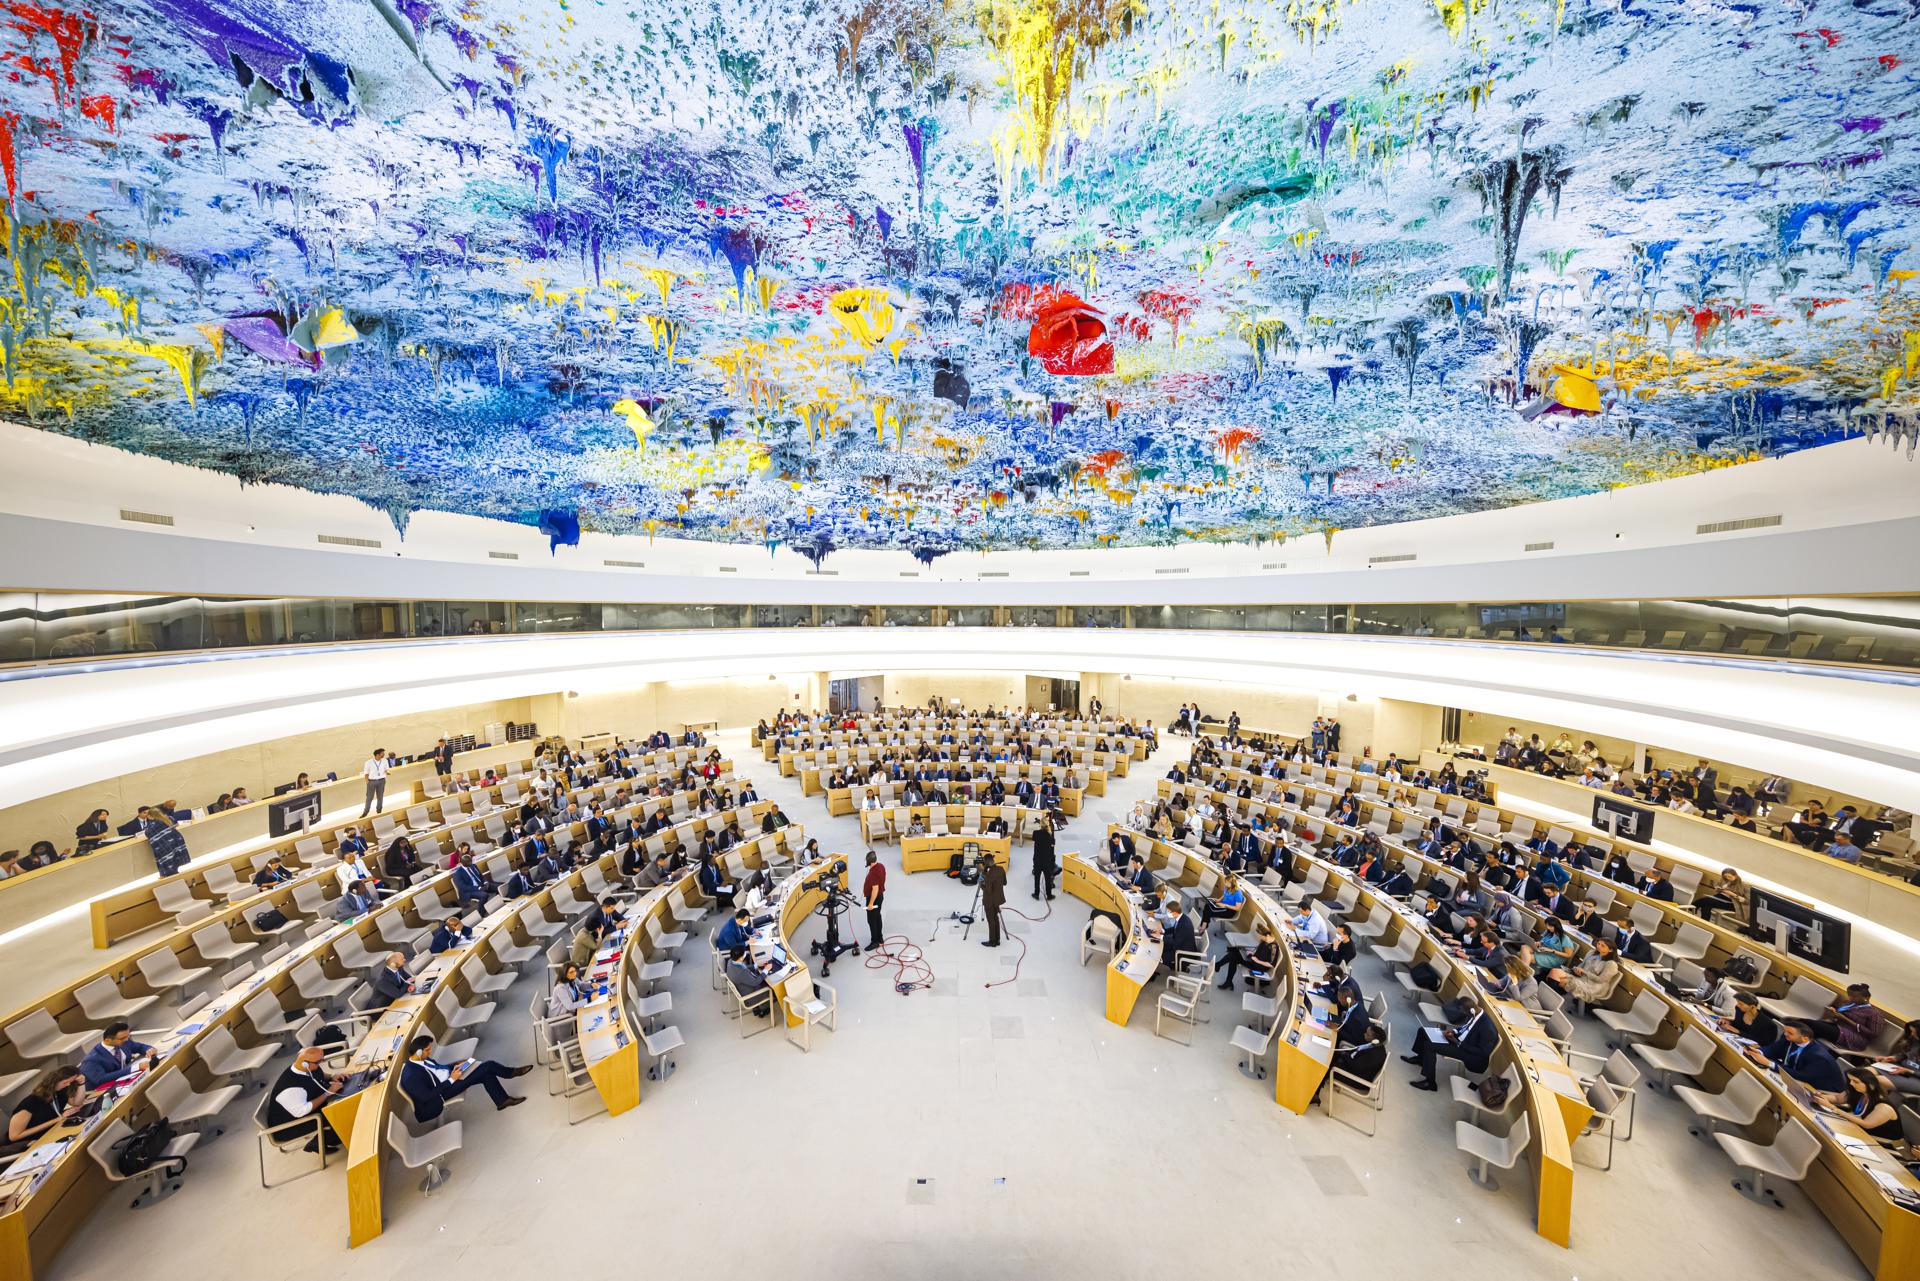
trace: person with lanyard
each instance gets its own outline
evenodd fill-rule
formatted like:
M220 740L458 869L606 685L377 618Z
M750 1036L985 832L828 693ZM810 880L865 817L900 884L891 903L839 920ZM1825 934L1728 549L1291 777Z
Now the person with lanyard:
M1877 1073L1867 1068L1851 1067L1845 1071L1845 1089L1820 1093L1821 1101L1849 1118L1870 1137L1886 1146L1904 1142L1904 1128L1897 1109L1887 1096L1886 1088Z
M293 879L292 874L283 867L281 858L277 855L270 858L253 876L252 883L257 890L265 890L277 885L287 883Z
M87 1084L85 1074L80 1066L66 1065L50 1071L32 1091L21 1098L10 1113L5 1142L12 1144L25 1143L38 1137L61 1123L78 1115L85 1105Z
M371 756L363 765L362 772L366 782L365 802L361 817L366 817L369 812L384 813L384 796L390 765L385 749L376 746Z
M344 1077L324 1078L319 1071L326 1051L321 1046L301 1047L291 1063L280 1075L271 1088L265 1121L269 1130L281 1133L280 1127L291 1126L311 1116L340 1092ZM323 1144L326 1153L335 1153L343 1147L343 1142L323 1114L317 1120L318 1135L306 1142L304 1151L317 1151Z
M1829 1048L1815 1039L1811 1028L1805 1020L1789 1019L1782 1024L1780 1038L1767 1046L1756 1044L1745 1047L1745 1055L1757 1064L1774 1067L1815 1092L1836 1093L1845 1090L1844 1073L1839 1061Z
M552 1021L572 1014L595 999L592 989L582 977L582 969L580 965L569 962L565 967L562 975L554 982L547 1004L547 1018Z
M1830 1003L1819 1017L1809 1022L1817 1038L1835 1043L1841 1050L1856 1053L1866 1051L1880 1037L1886 1026L1885 1014L1872 1004L1870 986L1864 982L1848 985L1846 994Z

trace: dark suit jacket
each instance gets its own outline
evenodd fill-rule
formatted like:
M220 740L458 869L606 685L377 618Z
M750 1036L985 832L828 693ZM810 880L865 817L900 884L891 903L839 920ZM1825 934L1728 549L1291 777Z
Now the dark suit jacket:
M1635 932L1630 940L1623 930L1617 936L1616 940L1620 945L1620 953L1624 959L1644 964L1652 962L1654 955L1652 944L1645 934Z
M1166 963L1171 966L1176 953L1200 951L1200 949L1191 917L1183 913L1170 928L1164 931L1162 953Z
M419 1063L409 1059L402 1066L399 1086L414 1108L416 1119L423 1123L432 1121L444 1112L444 1100L439 1083L429 1071Z
M1470 1029L1463 1027L1456 1030L1457 1044L1461 1052L1461 1060L1469 1071L1481 1072L1487 1069L1491 1054L1498 1043L1498 1034L1492 1022L1493 1015L1482 1012L1473 1022Z
M411 973L403 969L397 972L386 966L382 966L372 983L372 999L380 1008L390 1005L395 1001L408 994L407 989L412 980Z

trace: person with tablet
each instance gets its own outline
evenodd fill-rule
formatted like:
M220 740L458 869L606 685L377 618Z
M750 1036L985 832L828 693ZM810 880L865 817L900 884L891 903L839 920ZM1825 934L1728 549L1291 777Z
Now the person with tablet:
M502 1083L504 1079L518 1078L532 1071L531 1064L509 1069L493 1060L467 1059L457 1063L444 1063L431 1057L435 1038L427 1033L415 1037L408 1043L408 1058L401 1071L399 1086L414 1108L416 1119L424 1124L436 1119L444 1112L446 1102L477 1086L484 1089L499 1111L525 1102L524 1098L509 1094Z

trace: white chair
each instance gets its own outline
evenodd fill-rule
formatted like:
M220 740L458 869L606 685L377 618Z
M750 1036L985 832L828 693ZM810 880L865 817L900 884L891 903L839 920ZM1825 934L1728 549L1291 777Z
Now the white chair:
M1752 1124L1771 1099L1770 1089L1757 1072L1740 1069L1730 1077L1718 1094L1676 1082L1671 1091L1697 1118L1688 1128L1689 1133L1697 1137L1718 1133L1724 1127L1742 1127Z
M1666 942L1653 944L1655 950L1661 954L1670 967L1681 960L1698 963L1704 960L1714 940L1714 935L1702 926L1689 923L1679 925L1675 938Z
M687 942L688 935L683 931L667 932L661 927L658 916L648 916L644 926L644 933L650 946L649 954L664 952L670 954Z
M1747 1177L1733 1179L1733 1186L1753 1199L1767 1198L1778 1209L1784 1204L1768 1183L1769 1179L1800 1183L1821 1149L1818 1139L1797 1120L1789 1118L1775 1135L1772 1143L1762 1146L1736 1134L1715 1133L1713 1138Z
M1520 1101L1524 1093L1519 1072L1510 1064L1499 1071L1499 1077L1506 1081L1508 1087L1506 1101L1499 1109L1488 1107L1481 1099L1468 1074L1462 1071L1449 1077L1449 1088L1453 1102L1464 1110L1467 1117L1502 1117L1510 1113Z
M434 1004L441 1016L445 1030L449 1033L482 1026L491 1018L497 1007L495 1002L479 1002L472 1005L462 1005L451 989L444 989L434 999Z
M156 1002L157 994L128 998L121 992L112 976L104 975L75 989L75 997L88 1019L101 1024L124 1019Z
M228 925L222 923L206 926L191 936L196 949L203 959L216 962L231 962L257 949L258 942L240 942L232 938Z
M133 1174L123 1174L120 1169L116 1146L132 1135L133 1130L125 1120L116 1118L105 1123L87 1145L87 1153L100 1167L108 1181L115 1184L135 1184L137 1189L130 1208L139 1209L163 1199L179 1190L186 1165L186 1154L196 1146L201 1136L196 1130L179 1133L169 1142L158 1160L144 1170Z
M1583 1086L1597 1079L1605 1081L1611 1091L1625 1101L1626 1132L1617 1136L1622 1141L1631 1140L1639 1085L1642 1079L1640 1071L1623 1052L1616 1050L1605 1056L1569 1049L1564 1054ZM1597 1070L1581 1068L1582 1063L1598 1064Z
M519 921L528 934L538 940L546 940L560 934L565 928L564 923L548 919L544 913L540 904L536 902L527 904L519 913Z
M158 880L154 886L154 897L161 910L174 917L177 926L183 926L211 914L214 909L214 903L194 897L189 886L184 880L173 878Z
M1322 1106L1327 1116L1360 1131L1371 1138L1377 1132L1378 1114L1384 1107L1384 1094L1387 1074L1384 1068L1371 1082L1337 1067L1332 1067L1329 1072L1321 1097ZM1339 1115L1336 1103L1341 1098L1351 1099L1361 1104L1368 1123L1364 1129ZM1391 1028L1382 1022L1387 1034L1386 1049L1391 1055Z
M358 980L354 977L332 978L326 975L318 959L310 957L295 965L290 973L293 984L302 997L318 1008L337 1009L340 998L354 987Z
M1778 998L1762 998L1761 1003L1781 1020L1818 1018L1836 998L1835 993L1817 980L1808 976L1795 977L1785 996Z
M1456 1147L1476 1160L1472 1176L1475 1182L1489 1190L1497 1189L1497 1183L1492 1173L1493 1168L1512 1169L1525 1153L1531 1138L1530 1124L1526 1112L1520 1111L1505 1136L1496 1134L1464 1120L1455 1122Z
M1241 1069L1242 1073L1252 1079L1265 1080L1267 1073L1265 1061L1280 1026L1280 1020L1274 1018L1267 1026L1264 1033L1244 1024L1237 1026L1230 1038L1230 1046L1242 1052L1243 1058ZM1246 999L1253 1000L1251 995Z
M1602 1008L1594 1011L1595 1015L1609 1029L1608 1044L1618 1046L1624 1046L1655 1035L1664 1023L1667 1008L1665 1000L1655 989L1647 988L1638 995L1629 1009L1623 1012Z
M231 865L226 863L212 863L204 869L203 878L208 887L215 895L228 900L250 897L255 891L251 884L240 880Z
M670 1056L671 1052L684 1046L685 1039L677 1026L667 1026L651 1031L642 1031L641 1036L647 1057L653 1061L653 1066L648 1069L648 1080L662 1081L673 1072L675 1066Z
M268 1188L279 1186L268 1178L267 1154L270 1149L283 1154L313 1154L318 1160L290 1178L279 1181L283 1183L326 1169L328 1155L323 1138L323 1111L317 1107L305 1116L296 1118L277 1127L267 1125L267 1117L273 1103L271 1091L263 1094L253 1113L258 1153L261 1187Z
M1655 1088L1670 1090L1676 1076L1696 1077L1712 1058L1716 1048L1714 1041L1696 1027L1687 1027L1674 1047L1662 1048L1645 1042L1634 1044L1631 1048L1651 1069Z
M60 1027L52 1015L42 1007L6 1026L5 1035L28 1061L44 1061L75 1056L88 1047L99 1035L93 1030L69 1032Z
M1616 1128L1626 1106L1625 1098L1619 1094L1601 1077L1585 1082L1585 1093L1593 1114L1579 1133L1574 1136L1576 1148L1580 1139L1606 1137L1606 1156L1599 1169L1611 1170Z
M496 973L488 970L482 959L476 956L461 966L460 971L471 991L477 994L490 996L509 990L517 976L514 972Z
M1090 919L1082 933L1080 960L1083 967L1092 955L1101 954L1113 957L1120 934L1119 927L1107 916L1097 916Z
M169 1068L155 1073L147 1086L146 1100L177 1129L194 1130L214 1137L224 1133L224 1128L212 1123L227 1106L244 1092L240 1085L224 1085L206 1093L196 1092L182 1072Z
M771 1028L775 1014L770 1011L774 993L770 987L758 987L749 995L742 995L729 977L723 977L724 994L728 1004L728 1014L739 1021L741 1039L746 1038Z
M789 977L782 985L782 994L789 1016L798 1015L798 1019L788 1021L787 1034L790 1041L802 1045L803 1051L810 1052L811 1030L815 1024L824 1023L831 1029L837 1030L837 994L831 985L813 982L804 970ZM816 985L826 996L815 996L813 989Z
M424 1169L426 1173L420 1186L423 1195L430 1195L443 1185L450 1173L444 1160L462 1147L462 1122L455 1120L446 1122L417 1135L395 1113L388 1116L387 1137L388 1144L406 1167L412 1169Z
M279 1041L283 1048L305 1043L309 1035L319 1027L322 1021L319 1014L304 1009L286 1010L273 992L264 988L243 1002L242 1009L249 1024L263 1041Z
M1201 997L1200 989L1191 986L1182 988L1170 986L1158 994L1153 1031L1157 1037L1164 1035L1165 1020L1170 1016L1175 1024L1185 1026L1187 1030L1186 1038L1180 1042L1191 1046L1194 1026L1198 1020L1198 1007Z
M214 1075L222 1077L238 1077L243 1085L250 1085L254 1073L274 1058L276 1047L271 1043L244 1049L238 1045L229 1029L217 1024L207 1028L201 1037L199 1049L200 1057Z

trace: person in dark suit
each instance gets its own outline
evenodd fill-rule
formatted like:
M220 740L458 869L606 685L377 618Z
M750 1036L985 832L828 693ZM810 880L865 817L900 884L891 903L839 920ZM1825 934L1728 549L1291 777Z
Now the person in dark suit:
M1654 953L1651 941L1628 919L1619 925L1615 941L1616 950L1622 959L1648 965L1653 961Z
M396 951L390 954L387 961L372 981L369 1008L385 1008L401 998L412 993L414 978L407 966L405 954Z
M1455 1025L1441 1030L1437 1037L1431 1029L1423 1029L1416 1041L1416 1053L1402 1056L1403 1061L1418 1064L1422 1075L1412 1083L1415 1088L1437 1092L1436 1067L1438 1058L1445 1057L1459 1060L1469 1072L1477 1073L1486 1071L1492 1053L1499 1039L1489 1017L1480 1007L1477 999L1470 994L1460 997L1460 1019Z
M455 753L452 744L445 737L438 739L431 755L437 777L445 778L451 774Z
M1741 992L1735 998L1735 1009L1732 1017L1715 1020L1721 1029L1764 1046L1772 1044L1780 1039L1779 1024L1774 1015L1761 1004L1759 998L1750 992Z
M485 878L473 865L470 855L463 857L453 871L451 882L460 907L483 908L488 897Z
M1675 898L1675 891L1664 869L1657 867L1650 869L1640 880L1637 888L1641 894L1650 899L1663 902L1673 902Z
M1368 1032L1372 1026L1372 1021L1356 989L1350 986L1338 987L1336 997L1339 1013L1339 1021L1336 1036L1336 1046L1355 1046L1364 1043Z
M1006 870L991 854L985 854L983 860L980 882L981 902L989 933L988 939L982 940L982 946L997 947L1001 945L1001 924L1000 913L1005 900Z
M1331 1061L1331 1068L1369 1083L1377 1079L1386 1061L1385 1030L1369 1021L1360 1040L1350 1044L1336 1046Z
M430 1057L435 1038L422 1034L409 1041L409 1058L400 1071L399 1087L414 1108L416 1120L422 1123L431 1122L444 1112L446 1102L476 1086L484 1089L499 1111L526 1101L507 1093L501 1081L522 1076L532 1071L531 1064L509 1069L493 1060L470 1060L457 1064L444 1064Z
M108 1026L103 1033L102 1040L93 1047L81 1061L80 1070L89 1089L97 1090L108 1083L129 1075L142 1056L146 1057L149 1069L157 1064L157 1056L151 1046L134 1040L131 1035L130 1025L123 1021L116 1021Z
M1183 912L1174 919L1171 925L1164 928L1162 934L1162 966L1170 971L1174 968L1179 954L1202 951L1192 914Z
M1745 1055L1757 1064L1775 1067L1815 1092L1838 1093L1846 1089L1845 1072L1833 1051L1815 1038L1811 1027L1805 1020L1791 1019L1781 1024L1781 1036L1769 1045L1750 1045L1745 1048Z
M1056 879L1059 869L1056 854L1055 836L1050 818L1043 818L1033 835L1033 898L1051 900L1054 896Z
M1143 857L1136 853L1132 856L1128 879L1133 888L1141 892L1151 894L1155 887L1156 882Z

